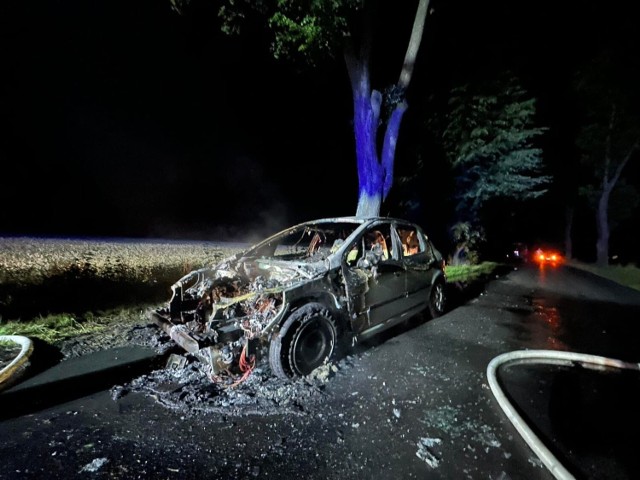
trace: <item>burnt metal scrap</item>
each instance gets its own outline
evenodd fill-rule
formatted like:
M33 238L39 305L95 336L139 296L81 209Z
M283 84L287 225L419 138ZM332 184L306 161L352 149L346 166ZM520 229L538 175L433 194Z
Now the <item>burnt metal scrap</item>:
M268 358L271 369L276 376L289 379L306 375L332 358L341 339L352 340L390 325L401 317L418 312L428 306L429 290L438 281L443 284L444 273L440 255L418 227L403 221L385 218L367 219L343 217L307 222L287 229L211 267L192 271L173 284L171 298L165 306L149 312L151 319L193 358L201 361L210 380L239 382L247 378L260 359ZM401 226L418 235L422 251L410 257L402 247ZM406 281L410 275L415 280L413 299L408 301Z

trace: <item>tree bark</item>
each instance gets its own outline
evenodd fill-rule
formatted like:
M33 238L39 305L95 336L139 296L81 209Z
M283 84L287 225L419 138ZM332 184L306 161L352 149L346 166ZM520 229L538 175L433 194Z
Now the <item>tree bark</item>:
M371 44L371 26L369 12L365 12L365 27L362 40L357 50L350 40L345 45L344 56L351 83L354 109L354 131L358 180L358 201L356 216L361 217L379 216L382 204L393 184L393 171L398 134L407 103L403 101L396 105L387 124L381 152L378 154L377 143L378 128L382 98L380 92L371 89L369 71L369 60ZM424 29L425 20L428 10L429 0L420 0L398 85L404 91L410 82L417 53Z
M608 222L608 207L611 190L611 188L605 188L603 191L599 199L596 214L596 227L597 231L596 254L596 264L599 266L607 266L608 264L609 227Z
M574 215L574 206L567 206L565 212L565 258L569 259L569 260L573 258L572 251L572 231Z
M422 37L430 0L420 0L414 21L412 32L398 83L398 86L406 90L409 85L412 75L415 61Z
M608 221L608 208L610 196L625 167L633 155L640 148L640 141L636 140L631 146L624 157L618 164L610 179L609 176L609 171L613 163L612 155L613 147L613 135L616 122L616 104L612 105L605 149L605 166L603 171L602 184L602 188L596 212L596 227L597 231L596 250L596 262L598 266L607 266L609 263L609 243L610 233Z

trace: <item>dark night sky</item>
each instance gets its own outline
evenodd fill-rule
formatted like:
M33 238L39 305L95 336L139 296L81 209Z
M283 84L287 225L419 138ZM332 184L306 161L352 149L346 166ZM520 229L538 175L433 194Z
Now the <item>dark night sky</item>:
M272 231L288 224L317 217L354 214L358 196L350 120L352 115L349 82L341 59L323 69L301 72L268 57L266 38L227 38L218 32L213 11L202 0L198 15L183 18L170 11L169 0L125 2L121 0L4 2L0 14L3 18L0 104L6 124L0 134L1 188L0 234L19 234L207 238L235 237L253 229ZM516 71L539 98L540 117L552 128L546 153L554 161L571 152L571 114L563 103L573 67L592 53L599 43L611 39L607 25L609 13L598 11L603 2L431 1L436 13L429 18L408 98L410 106L401 128L396 173L412 166L410 142L420 136L419 114L421 99L458 81L480 78L506 66ZM397 79L412 21L387 13L383 18L400 27L387 29L375 40L373 61L374 87L381 88ZM426 206L425 221L442 230L448 221L446 207L437 212ZM561 220L543 220L561 235ZM430 206L438 199L438 192L425 195ZM425 189L448 183L430 179Z

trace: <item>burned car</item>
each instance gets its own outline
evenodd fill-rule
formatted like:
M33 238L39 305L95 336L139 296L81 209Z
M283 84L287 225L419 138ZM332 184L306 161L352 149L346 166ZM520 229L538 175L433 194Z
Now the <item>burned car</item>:
M150 312L153 321L190 355L202 361L211 380L247 377L259 359L268 360L272 373L283 380L303 377L334 358L339 345L348 345L376 334L421 312L437 318L445 312L445 261L419 225L399 219L383 217L370 218L341 217L306 222L284 230L210 268L195 270L172 285L172 296L167 304Z

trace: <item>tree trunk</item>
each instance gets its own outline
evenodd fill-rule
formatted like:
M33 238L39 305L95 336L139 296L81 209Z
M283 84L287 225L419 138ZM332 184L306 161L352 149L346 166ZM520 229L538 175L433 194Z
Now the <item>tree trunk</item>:
M637 150L640 148L640 142L636 139L627 151L626 155L622 159L613 171L611 178L609 178L610 170L614 164L612 156L612 151L614 150L613 139L617 118L617 108L613 103L609 121L608 133L605 145L605 159L601 194L598 203L596 214L597 239L596 244L596 262L598 266L607 266L609 262L609 238L610 234L608 220L608 208L610 196L621 175L623 170Z
M596 252L596 262L598 266L607 266L609 261L608 258L609 236L608 213L608 207L611 190L610 188L604 188L599 199L596 214L596 227L597 231Z
M369 71L369 61L371 38L370 24L366 24L359 51L356 51L352 43L347 43L344 54L352 89L354 109L354 131L358 180L358 201L356 216L363 217L380 216L381 205L392 187L395 154L398 135L403 116L407 108L406 102L402 101L394 109L387 124L381 152L377 148L377 138L382 96L378 91L371 89ZM410 82L417 53L421 40L429 4L429 0L420 0L414 21L412 32L398 84L405 91Z
M372 217L379 216L381 207L382 200L381 195L368 195L361 190L360 191L357 209L356 213L356 217L363 218L367 218Z
M378 158L376 146L376 140L382 97L379 91L371 91L370 86L368 69L365 63L354 57L350 57L345 53L351 79L354 109L354 131L357 169L358 175L358 204L356 216L361 217L379 216L382 200L384 173Z
M564 254L566 259L571 260L572 258L572 229L574 214L574 206L567 206L565 212L565 242L565 250Z

